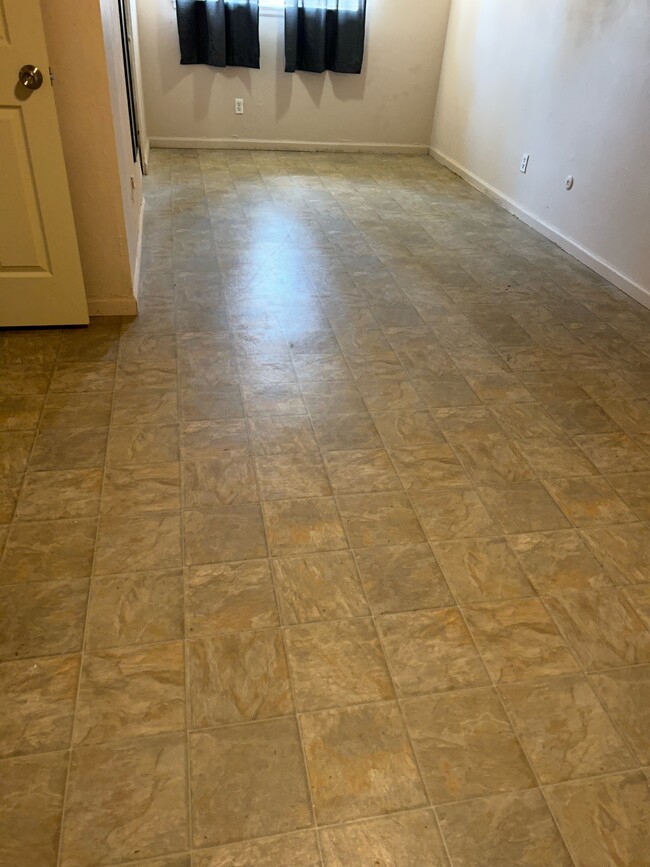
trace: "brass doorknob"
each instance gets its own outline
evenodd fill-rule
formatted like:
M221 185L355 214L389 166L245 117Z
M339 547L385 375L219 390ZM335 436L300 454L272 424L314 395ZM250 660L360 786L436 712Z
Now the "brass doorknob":
M18 74L19 80L24 87L31 90L36 90L40 88L43 82L43 75L39 68L30 64L28 64L21 67Z

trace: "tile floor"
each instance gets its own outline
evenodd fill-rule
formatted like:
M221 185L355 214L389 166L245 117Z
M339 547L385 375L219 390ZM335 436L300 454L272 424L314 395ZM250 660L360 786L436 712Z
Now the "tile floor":
M428 158L154 151L148 180L141 316L135 321L97 320L87 329L5 332L0 341L0 545L0 660L0 864L21 867L141 864L150 867L357 867L479 867L641 867L650 861L650 314Z

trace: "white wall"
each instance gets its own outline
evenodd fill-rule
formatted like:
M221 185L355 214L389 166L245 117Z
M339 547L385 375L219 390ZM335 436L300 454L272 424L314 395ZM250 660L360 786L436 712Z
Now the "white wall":
M73 5L67 0L48 0L42 6L50 62L55 75L54 90L90 315L128 315L136 312L134 288L137 271L142 190L140 167L132 161L121 47L116 10L110 0L87 0Z
M477 185L504 201L505 205L636 298L650 304L650 6L645 0L453 0L433 130L432 153ZM527 175L518 172L522 153L531 153ZM574 189L567 193L563 184L570 173L575 177Z
M333 143L341 146L363 144L428 147L450 0L368 0L365 68L360 76L284 72L284 24L281 10L263 9L260 21L261 70L236 69L218 70L207 66L180 66L175 13L171 0L137 0L146 116L152 145L237 146L238 141L270 143ZM245 97L245 116L234 116L234 97Z

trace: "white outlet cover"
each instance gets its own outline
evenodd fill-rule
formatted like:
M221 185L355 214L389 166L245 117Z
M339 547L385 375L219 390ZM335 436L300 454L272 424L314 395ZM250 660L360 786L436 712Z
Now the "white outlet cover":
M520 167L520 173L526 173L529 161L530 156L528 153L524 153L521 160Z

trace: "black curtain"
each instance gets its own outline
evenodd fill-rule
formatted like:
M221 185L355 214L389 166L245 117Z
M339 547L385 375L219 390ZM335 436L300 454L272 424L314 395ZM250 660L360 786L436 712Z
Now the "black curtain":
M290 72L301 70L320 73L329 70L340 73L360 74L363 64L365 29L366 0L285 0L285 71Z
M259 0L177 0L177 20L182 64L206 64L217 67L234 66L260 68L259 27Z

